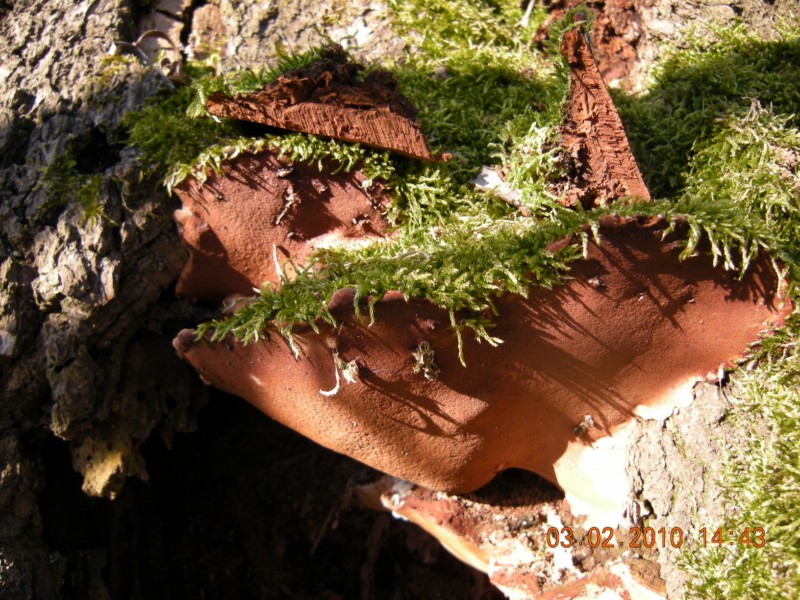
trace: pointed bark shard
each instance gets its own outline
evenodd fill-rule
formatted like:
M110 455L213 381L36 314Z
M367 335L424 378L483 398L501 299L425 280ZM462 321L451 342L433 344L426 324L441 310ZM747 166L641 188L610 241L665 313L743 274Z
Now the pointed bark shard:
M562 144L572 161L569 188L562 204L574 207L579 204L588 209L622 197L629 197L645 201L650 200L650 196L631 150L619 116L597 66L585 36L581 29L573 29L564 35L561 45L561 50L568 62L570 69L570 89L566 115L562 130Z
M318 60L304 67L286 73L260 91L231 97L218 92L210 95L205 107L212 115L249 121L274 127L334 138L387 150L425 161L447 160L447 155L432 155L416 118L417 110L399 91L397 81L391 73L381 70L371 72L362 81L359 76L364 67L351 61L341 46L333 46L325 51Z

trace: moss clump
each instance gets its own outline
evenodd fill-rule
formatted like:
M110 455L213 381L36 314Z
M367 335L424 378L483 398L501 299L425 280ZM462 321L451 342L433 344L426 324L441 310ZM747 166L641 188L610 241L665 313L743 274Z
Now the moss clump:
M736 209L747 222L763 224L763 238L772 251L791 264L798 264L800 257L800 132L791 126L790 117L775 114L774 109L764 109L757 100L752 100L749 108L726 116L715 123L717 130L699 149L690 160L686 174L686 184L678 200L691 202L700 206L728 205Z
M682 555L683 566L692 577L690 588L693 596L703 598L752 598L775 600L794 597L800 586L800 444L800 402L797 385L800 374L800 324L795 317L784 331L768 340L758 358L761 364L756 369L739 371L735 378L733 408L727 418L733 426L746 433L746 444L727 448L722 486L725 504L734 514L726 523L708 524L710 532L720 527L724 533L722 546L711 544L693 553ZM751 543L738 543L738 536L749 527ZM765 543L757 542L755 528L762 528ZM727 531L735 531L737 537L731 540Z
M665 55L655 68L649 89L642 95L632 96L616 93L615 98L633 149L652 194L658 197L669 197L680 193L687 181L687 167L693 156L725 128L725 124L730 117L747 113L754 99L777 116L786 119L786 126L797 127L800 123L800 29L796 26L784 29L776 42L759 39L744 23L724 29L718 29L714 35L694 35L690 33L675 47L664 49Z
M268 149L277 150L290 159L317 163L321 170L323 159L330 159L348 172L358 166L371 178L391 179L395 170L386 153L330 139L323 139L301 133L252 135L253 127L234 121L212 117L204 109L205 98L215 91L237 94L255 91L288 70L299 68L315 60L323 49L317 48L296 56L283 55L277 66L256 71L250 70L224 77L215 75L208 67L191 63L183 69L190 82L174 90L165 90L143 108L126 115L123 124L127 130L127 144L139 151L142 176L161 178L169 192L189 175L203 181L210 170L220 172L224 161L232 159L244 152L257 152Z
M190 176L204 183L210 171L221 172L223 161L231 160L243 153L255 153L267 150L274 150L291 160L317 164L318 170L323 171L323 160L329 160L338 166L337 170L351 171L358 166L370 179L394 180L396 172L387 152L373 150L331 139L325 139L301 133L290 133L281 135L266 134L260 137L241 136L225 138L206 147L188 161L175 164L168 172L164 179L165 185L169 191Z
M102 189L105 178L101 173L90 174L79 172L76 159L72 150L68 150L57 158L49 165L43 168L37 189L42 189L47 199L40 212L43 213L53 209L61 209L74 200L83 210L82 222L102 218L108 219L102 201Z
M553 143L561 115L561 105L567 91L565 73L529 44L530 30L517 25L521 15L516 3L430 2L391 2L400 30L418 46L393 68L403 91L420 110L419 118L432 144L439 151L451 152L455 157L447 167L447 174L461 184L473 177L482 164L497 162L497 153L516 147L532 127L545 130Z
M186 112L197 94L191 85L184 85L172 90L165 90L156 96L142 109L128 113L123 121L123 125L127 130L127 144L140 152L140 164L143 178L164 178L176 165L192 162L202 151L226 138L238 136L237 127L226 121L210 119L191 119ZM184 71L191 81L201 81L212 76L208 69L189 64Z
M136 63L135 59L130 55L111 55L102 57L100 64L100 68L91 81L92 88L95 95L105 92L111 86L112 82L128 76Z

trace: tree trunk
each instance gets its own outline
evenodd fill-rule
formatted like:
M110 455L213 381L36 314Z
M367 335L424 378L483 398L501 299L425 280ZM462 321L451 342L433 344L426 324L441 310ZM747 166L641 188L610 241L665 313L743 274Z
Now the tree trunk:
M137 595L124 589L125 582L138 587L136 576L120 571L125 554L102 541L133 535L124 522L126 511L138 512L136 489L110 512L105 500L88 501L75 495L79 484L86 495L115 498L127 479L149 477L141 449L168 446L174 434L195 430L197 413L209 395L190 367L177 358L169 342L179 329L195 325L206 312L174 297L173 286L187 256L176 233L171 214L178 206L157 181L141 180L134 150L124 146L122 118L171 83L155 67L137 62L116 63L103 60L112 47L131 43L145 30L156 28L197 56L220 49L224 68L259 66L273 59L278 49L301 50L322 40L319 30L346 44L358 43L357 54L367 60L401 55L407 43L392 33L387 9L379 3L299 0L264 1L7 0L0 5L0 382L0 595L9 598L55 598L64 595L103 597ZM673 40L690 23L741 18L768 34L775 14L789 14L793 0L705 0L689 3L672 0L647 0L643 2L590 3L601 11L606 34L622 40L626 64L609 66L606 76L637 89L663 43ZM345 459L335 465L338 473L325 479L326 455L272 428L266 432L300 453L299 462L326 482L337 481L338 493L307 483L319 498L304 495L300 482L258 489L277 496L290 489L284 501L300 514L298 528L315 529L311 538L331 529L338 516L319 505L332 504L357 468ZM66 197L80 196L81 185L99 185L103 217L87 219L77 202L61 203L48 182L65 156L71 157L83 179L69 181ZM668 451L646 458L644 449L635 469L646 495L662 497L670 491L648 491L661 474L674 478ZM419 565L436 563L448 574L460 569L405 529L402 544L411 544ZM376 540L386 538L381 521L357 521L354 531L367 531L369 564L374 566ZM112 528L111 538L79 531L77 522ZM692 427L701 446L713 435L699 421ZM711 488L700 482L697 489L713 504ZM486 584L468 577L464 593ZM666 448L671 442L660 438L658 444L642 444L648 448ZM251 456L238 445L232 460ZM244 547L257 553L262 546L247 540ZM244 422L252 417L241 408L234 411ZM642 440L667 433L642 431ZM670 591L677 594L683 584L677 579ZM142 571L157 564L141 561ZM130 547L144 552L145 542ZM204 465L194 466L202 478ZM104 515L87 518L86 511Z

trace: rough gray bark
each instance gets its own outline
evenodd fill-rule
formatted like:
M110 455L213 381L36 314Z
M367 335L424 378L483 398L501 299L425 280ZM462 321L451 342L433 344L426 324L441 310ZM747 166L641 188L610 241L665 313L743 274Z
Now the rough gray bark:
M212 2L195 11L185 0L159 2L156 11L124 0L19 0L0 4L0 360L0 595L11 598L58 597L64 558L50 554L42 542L36 497L42 486L41 448L51 434L69 442L74 468L83 475L86 493L113 497L128 476L148 476L138 449L154 431L167 438L174 432L193 429L193 415L207 393L187 366L175 357L169 342L175 330L198 321L197 310L175 299L170 289L187 256L174 230L171 213L177 206L154 181L141 183L134 150L121 149L120 119L166 85L164 77L147 66L132 64L124 69L107 68L102 59L114 42L133 42L142 31L159 28L179 47L185 20L197 23L193 49L197 53L219 41L227 65L252 66L274 57L277 43L291 50L322 41L313 28L320 16L339 28L332 36L341 39L351 35L367 46L375 43L370 27L386 18L380 6L334 2L320 9L316 3ZM82 171L102 175L102 202L109 219L85 220L78 205L52 209L42 184L42 170L72 150ZM157 40L143 47L152 54L160 47L171 52L170 45ZM347 4L348 24L336 13Z
M35 497L42 485L41 443L50 434L71 442L75 468L87 475L86 491L110 496L129 474L145 475L136 449L158 425L167 433L191 427L191 415L203 393L172 354L141 352L165 320L180 318L186 308L162 294L174 279L186 256L172 230L172 201L151 185L137 186L139 173L131 152L119 153L117 136L121 117L163 86L163 78L134 64L126 74L103 71L102 58L113 41L133 37L133 9L121 0L85 1L21 1L15 2L0 23L0 76L3 82L0 111L0 274L3 284L0 293L0 444L0 595L11 598L58 596L61 560L39 542L41 527ZM42 169L64 154L71 147L81 167L102 175L102 200L109 218L85 221L78 206L47 210L48 194L40 188ZM142 401L161 374L177 382ZM171 396L176 408L167 416L167 398ZM91 459L81 452L88 447L96 448ZM144 373L138 382L131 375Z
M724 392L715 384L700 384L695 389L695 400L690 406L679 409L665 421L641 421L632 437L628 472L633 492L644 513L652 518L647 525L657 530L664 526L668 532L677 527L687 534L718 523L731 514L731 508L727 506L718 483L722 475L721 466L728 447L746 444L745 434L724 419L731 407L728 390ZM656 546L658 561L669 598L683 598L687 592L687 574L679 568L676 560L680 552L669 547ZM764 420L761 416L753 415L753 419ZM695 542L686 542L686 549Z
M637 45L636 58L627 83L633 89L641 89L646 84L649 68L659 55L663 47L675 43L688 28L694 28L698 35L704 35L710 24L732 25L737 19L766 39L775 39L781 23L794 23L800 16L800 2L796 0L633 0L642 23L642 34Z

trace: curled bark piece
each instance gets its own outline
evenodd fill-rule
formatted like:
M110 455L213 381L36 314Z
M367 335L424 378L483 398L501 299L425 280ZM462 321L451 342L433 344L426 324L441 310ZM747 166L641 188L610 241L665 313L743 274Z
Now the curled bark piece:
M569 188L563 202L567 207L580 204L587 209L618 198L629 197L641 200L650 200L650 196L632 153L620 119L595 62L585 36L580 29L573 29L564 35L560 49L568 61L570 69L570 89L566 115L562 130L562 144L572 161Z
M358 76L364 68L352 61L340 46L333 46L325 51L319 59L307 66L286 73L260 91L231 97L218 92L210 95L205 106L212 115L249 121L274 127L334 138L392 151L410 157L428 161L444 160L447 156L435 156L430 153L416 117L417 109L399 92L397 82L392 74L382 70L372 71L361 81Z
M194 301L217 303L229 295L238 293L250 295L267 282L279 285L290 259L301 263L316 249L327 245L370 242L383 237L389 226L381 214L389 199L388 193L380 182L368 182L360 172L335 172L335 165L326 162L322 173L313 165L289 162L270 151L255 155L245 154L225 164L221 174L212 173L204 183L190 177L175 189L184 206L174 213L181 235L190 252L190 257L180 276L176 289L177 293Z
M600 230L602 245L589 244L587 258L574 262L566 285L550 290L532 287L528 299L509 295L496 301L500 315L491 333L505 341L496 349L466 338L463 345L468 369L461 367L447 312L425 301L385 299L375 305L376 324L359 321L340 299L332 312L341 325L335 328L320 323L320 335L298 326L293 335L301 354L298 360L274 330L261 342L245 346L231 340L217 344L195 344L193 331L183 331L174 342L178 351L213 385L244 398L277 420L328 447L351 456L385 472L433 489L457 492L477 489L506 468L518 467L535 472L596 507L615 511L627 500L628 486L625 476L624 433L634 419L691 398L691 386L727 362L737 359L770 323L779 322L791 308L778 302L779 283L767 257L756 259L743 279L713 267L707 255L679 261L680 242L662 240L664 221L619 221L606 223ZM357 363L359 378L327 399L318 392L334 387L332 350L344 363ZM438 371L434 380L416 371L418 349L424 344ZM575 430L589 414L594 425L578 435Z

